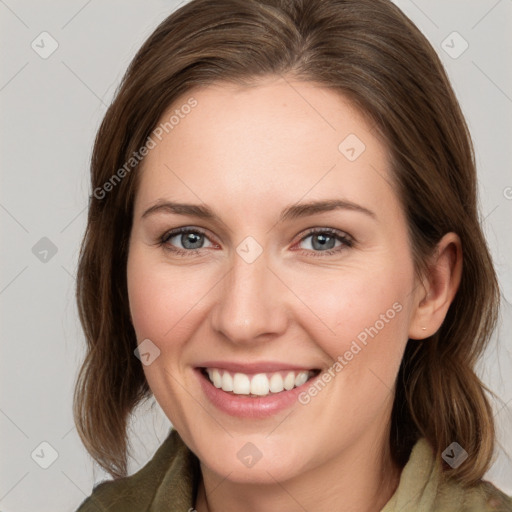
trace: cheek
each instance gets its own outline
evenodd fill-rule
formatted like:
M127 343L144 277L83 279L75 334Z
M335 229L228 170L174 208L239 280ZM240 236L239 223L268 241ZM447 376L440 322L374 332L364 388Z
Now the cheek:
M127 281L130 310L133 324L139 345L143 340L149 339L159 348L161 357L157 357L149 364L143 367L147 381L157 401L175 427L183 426L183 418L187 418L187 406L189 398L181 383L185 377L182 371L187 364L185 346L197 325L198 317L201 313L201 299L213 285L207 282L203 273L169 265L164 261L155 261L155 256L148 254L143 246L134 244L130 249L127 265Z
M387 381L393 382L407 338L412 297L411 292L414 281L414 274L411 262L405 258L402 262L396 260L381 261L379 265L347 269L324 276L310 274L295 281L297 287L293 289L307 307L307 311L300 316L303 328L328 356L332 361L341 356L355 371L357 367L372 365L382 369Z
M135 249L130 252L128 260L127 273L128 291L131 315L138 340L149 338L158 345L163 343L165 339L183 339L180 335L200 308L201 299L214 284L209 282L203 272L167 265L163 262L154 262L145 257L143 252Z

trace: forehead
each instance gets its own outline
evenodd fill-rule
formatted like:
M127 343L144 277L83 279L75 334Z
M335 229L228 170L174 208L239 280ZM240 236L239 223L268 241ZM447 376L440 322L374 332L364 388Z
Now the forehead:
M198 201L218 200L220 195L234 207L262 201L294 202L307 195L309 199L321 198L331 191L350 196L350 200L378 200L384 186L389 188L389 160L386 146L377 136L363 115L341 94L314 83L275 78L260 81L248 87L222 83L194 89L177 99L161 118L159 137L152 137L156 144L144 159L136 207L141 208L149 203L167 195L179 200Z

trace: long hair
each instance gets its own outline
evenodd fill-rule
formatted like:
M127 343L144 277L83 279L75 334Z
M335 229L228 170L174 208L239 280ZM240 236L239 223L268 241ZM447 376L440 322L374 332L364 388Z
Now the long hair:
M460 287L438 333L423 341L409 340L398 375L391 424L389 447L394 460L403 466L416 439L426 437L438 456L455 440L470 454L470 462L455 468L443 467L447 476L470 486L482 477L489 466L495 442L493 417L483 384L473 370L495 327L499 300L497 279L479 221L474 153L468 128L444 69L435 51L418 28L389 0L192 0L166 18L145 42L131 62L97 133L91 161L91 189L87 226L80 252L76 296L88 350L75 387L74 410L77 431L91 456L115 478L127 475L127 420L136 405L151 394L140 363L133 353L137 343L129 312L126 276L127 253L137 186L139 148L144 147L163 113L177 100L197 87L225 81L249 86L258 77L286 75L337 91L349 100L366 116L389 150L397 194L406 215L416 270L422 273L438 241L446 232L456 232L462 240L463 266Z

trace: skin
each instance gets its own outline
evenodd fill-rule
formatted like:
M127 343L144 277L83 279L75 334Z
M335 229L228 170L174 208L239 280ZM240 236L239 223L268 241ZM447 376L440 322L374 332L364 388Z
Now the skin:
M360 113L344 97L312 83L269 77L248 87L223 84L195 89L174 103L169 113L193 96L199 104L145 157L136 198L127 269L130 309L138 342L149 338L162 352L144 371L154 396L185 442L200 459L202 476L195 509L217 511L381 510L397 487L401 468L392 464L388 446L390 417L396 376L408 338L423 339L440 327L459 284L462 257L459 238L451 232L442 239L426 276L416 277L407 231L407 221L393 186L386 147ZM266 419L241 419L221 412L204 396L194 369L204 360L277 361L326 370L347 351L359 333L370 327L397 302L402 308L306 406L299 403ZM295 203L340 198L372 211L373 215L351 209L338 209L278 222L282 209ZM220 219L212 220L162 211L142 218L146 210L161 200L208 205ZM159 240L167 231L189 225L207 232L201 250L187 249L178 235L159 246ZM354 242L350 246L338 240L327 248L339 251L327 256L307 231L312 228L340 230ZM349 161L337 148L349 134L356 134L367 148L355 161ZM255 262L247 263L235 249L249 235L264 249ZM251 469L242 465L236 453L248 442L252 442L263 456ZM182 256L164 248L174 247L189 252Z

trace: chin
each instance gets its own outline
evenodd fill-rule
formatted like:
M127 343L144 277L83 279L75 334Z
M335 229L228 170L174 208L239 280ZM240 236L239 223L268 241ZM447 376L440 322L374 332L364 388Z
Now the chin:
M305 446L305 443L298 443L288 438L284 443L280 435L274 439L265 438L266 434L231 437L225 432L222 439L207 439L199 435L197 439L204 439L193 444L198 449L194 451L200 460L202 465L221 477L233 482L251 484L273 484L277 481L285 481L305 471L306 467L304 455L304 450L297 450L296 446Z

